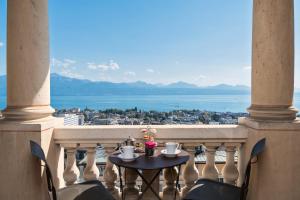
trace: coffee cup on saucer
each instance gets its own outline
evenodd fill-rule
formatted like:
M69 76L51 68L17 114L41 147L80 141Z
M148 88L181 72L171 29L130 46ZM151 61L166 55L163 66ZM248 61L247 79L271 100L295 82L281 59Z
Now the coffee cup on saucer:
M178 143L172 142L167 142L166 145L166 153L169 154L175 154L177 149L178 149L179 145Z
M120 149L121 154L124 159L130 159L134 158L134 146L122 146Z
M180 146L178 143L172 142L167 142L165 145L166 148L162 150L161 149L161 154L165 156L165 157L172 158L176 157L181 153Z

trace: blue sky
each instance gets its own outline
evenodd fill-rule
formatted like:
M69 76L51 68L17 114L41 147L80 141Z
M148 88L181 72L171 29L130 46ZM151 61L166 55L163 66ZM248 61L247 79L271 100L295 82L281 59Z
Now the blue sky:
M167 83L179 81L184 81L203 86L224 83L250 85L251 43L252 5L251 0L164 0L78 0L74 1L60 0L49 0L50 43L51 71L67 76L93 80L100 80L116 82L130 82L140 80L153 83ZM296 87L300 88L300 1L295 0L296 46L296 64L295 83ZM5 48L6 44L5 31L5 0L0 0L0 74L5 74Z

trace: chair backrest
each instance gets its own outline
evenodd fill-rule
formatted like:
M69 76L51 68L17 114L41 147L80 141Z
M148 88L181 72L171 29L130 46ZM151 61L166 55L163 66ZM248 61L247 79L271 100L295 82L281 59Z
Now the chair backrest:
M248 188L250 179L251 167L251 160L256 157L261 153L262 153L265 147L265 144L266 140L267 139L263 138L256 143L252 149L250 158L248 162L245 174L244 181L242 185L241 192L241 200L246 200L246 197L248 192Z
M48 186L48 192L52 194L52 198L53 200L57 200L56 191L55 187L54 187L52 175L49 167L47 163L45 155L43 150L39 144L31 140L30 141L31 152L33 156L34 156L45 163L44 168L45 166L47 182Z

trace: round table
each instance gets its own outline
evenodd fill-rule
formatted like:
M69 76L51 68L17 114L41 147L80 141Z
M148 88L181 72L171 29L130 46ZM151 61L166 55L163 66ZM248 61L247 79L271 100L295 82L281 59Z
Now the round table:
M140 156L135 160L131 162L123 162L118 156L118 154L113 154L109 156L109 161L119 167L118 168L120 181L120 187L122 194L122 199L124 199L122 179L121 167L128 168L135 170L137 173L142 179L146 185L146 186L142 192L138 199L141 199L145 192L149 189L151 190L158 199L161 199L154 189L151 186L154 181L160 174L163 169L170 168L177 166L178 168L178 174L176 180L176 190L179 186L179 180L181 165L186 163L189 159L189 154L185 151L181 150L181 151L176 157L172 158L165 157L165 156L160 153L160 151L156 151L155 155L150 157L143 155L145 154L140 154ZM157 170L154 177L149 181L147 180L139 170ZM175 189L174 199L176 199L176 191Z

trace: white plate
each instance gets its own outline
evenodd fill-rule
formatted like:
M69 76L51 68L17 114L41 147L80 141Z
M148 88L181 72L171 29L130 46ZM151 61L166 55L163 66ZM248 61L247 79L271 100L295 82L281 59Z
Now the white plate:
M139 156L139 154L135 153L133 154L133 158L125 158L124 159L123 154L120 154L116 157L120 158L123 162L131 162L138 158Z
M166 149L162 149L164 150L161 150L161 154L165 156L166 157L171 157L169 158L174 157L176 157L181 151L182 150L176 149L175 153L171 154L168 154Z

